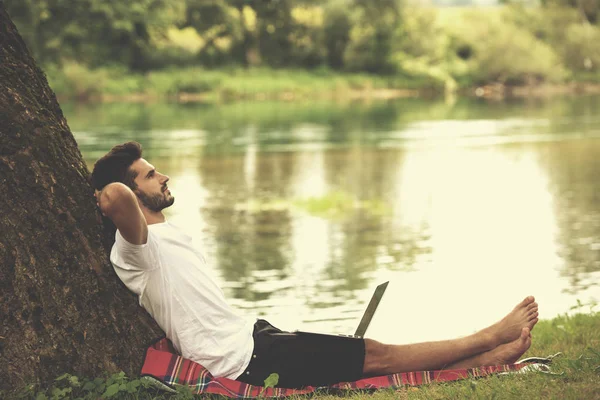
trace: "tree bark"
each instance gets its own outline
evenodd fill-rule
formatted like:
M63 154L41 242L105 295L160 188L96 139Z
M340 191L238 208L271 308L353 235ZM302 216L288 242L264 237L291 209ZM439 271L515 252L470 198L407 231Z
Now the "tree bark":
M131 377L139 372L147 343L162 333L150 316L138 305L136 299L117 278L108 259L108 249L111 239L102 227L102 218L96 208L88 171L57 101L43 73L36 65L0 0L0 191L0 389L9 391L33 383L43 384L65 372L81 376L93 377L122 370Z

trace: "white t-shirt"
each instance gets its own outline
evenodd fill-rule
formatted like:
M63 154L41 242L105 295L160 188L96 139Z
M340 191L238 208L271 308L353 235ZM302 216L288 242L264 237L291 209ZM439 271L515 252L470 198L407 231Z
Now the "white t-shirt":
M191 238L174 227L168 222L148 225L148 236L147 243L142 245L134 245L126 241L118 230L110 258L117 274L127 287L139 296L139 302L157 322L182 356L203 365L216 377L237 378L248 366L253 348L253 324L237 315L227 303L221 290L207 273L205 257L193 246Z

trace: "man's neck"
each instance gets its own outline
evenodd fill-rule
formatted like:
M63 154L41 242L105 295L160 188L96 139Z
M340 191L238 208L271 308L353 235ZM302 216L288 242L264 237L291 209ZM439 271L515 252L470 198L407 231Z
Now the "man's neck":
M153 212L142 207L141 209L144 216L146 220L147 225L150 225L160 223L164 223L166 220L166 218L162 212L162 211L157 212Z

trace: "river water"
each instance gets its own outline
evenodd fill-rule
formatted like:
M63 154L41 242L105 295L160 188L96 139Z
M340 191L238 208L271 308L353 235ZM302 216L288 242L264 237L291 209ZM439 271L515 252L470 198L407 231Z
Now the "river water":
M466 335L499 319L527 294L535 295L540 305L540 317L549 318L568 312L588 312L600 298L600 96L495 102L471 99L447 100L408 99L367 103L239 103L216 106L197 104L136 104L66 105L62 107L88 166L116 144L135 139L143 144L145 158L170 177L169 186L177 201L167 212L168 220L188 232L205 252L214 275L235 308L247 318L263 317L285 330L299 329L352 334L377 283L391 282L366 336L396 344Z

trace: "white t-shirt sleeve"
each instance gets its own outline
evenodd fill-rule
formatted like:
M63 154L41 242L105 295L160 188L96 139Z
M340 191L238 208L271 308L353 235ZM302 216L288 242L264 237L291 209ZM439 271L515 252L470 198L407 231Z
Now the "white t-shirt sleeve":
M111 252L111 262L118 268L130 271L150 271L159 268L160 264L160 260L158 256L158 247L155 236L149 230L146 244L137 245L129 243L121 234L117 229L114 245Z

